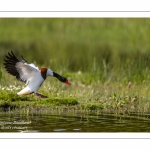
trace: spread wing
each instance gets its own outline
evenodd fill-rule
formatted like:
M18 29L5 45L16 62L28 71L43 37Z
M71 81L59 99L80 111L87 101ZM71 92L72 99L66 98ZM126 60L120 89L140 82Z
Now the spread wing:
M6 67L7 72L16 77L18 80L27 84L28 83L33 79L38 72L40 72L39 68L37 67L33 64L28 64L27 61L24 60L23 56L21 56L21 59L15 58L17 57L13 54L12 50L9 54L9 51L7 56L6 54L6 59L4 59L5 62L4 63L5 69Z

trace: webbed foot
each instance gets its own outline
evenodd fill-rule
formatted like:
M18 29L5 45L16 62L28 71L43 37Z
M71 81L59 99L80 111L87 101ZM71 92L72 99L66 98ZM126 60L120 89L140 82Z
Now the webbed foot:
M48 97L38 93L35 93L36 96L40 98L48 98Z

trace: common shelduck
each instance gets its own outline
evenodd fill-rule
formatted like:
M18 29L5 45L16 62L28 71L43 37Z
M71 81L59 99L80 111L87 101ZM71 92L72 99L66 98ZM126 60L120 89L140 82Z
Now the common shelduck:
M16 57L12 51L7 53L9 54L7 56L6 54L6 59L4 59L4 65L7 71L7 72L16 77L16 79L20 81L25 83L26 87L16 94L19 95L27 95L33 93L37 96L41 98L46 98L48 97L38 93L39 88L44 81L47 77L47 76L51 76L55 77L60 81L69 85L71 85L70 84L66 78L60 75L49 69L44 67L40 68L40 69L33 64L34 63L28 64L25 60L22 55L20 59Z

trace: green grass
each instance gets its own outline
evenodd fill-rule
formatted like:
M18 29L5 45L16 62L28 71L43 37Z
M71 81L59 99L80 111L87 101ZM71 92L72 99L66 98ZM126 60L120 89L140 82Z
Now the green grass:
M29 18L21 18L17 19L13 18L0 19L0 36L2 37L0 40L0 105L1 109L12 109L27 108L31 110L38 107L44 108L69 109L85 111L87 110L114 113L124 113L128 114L132 112L141 113L146 113L150 111L150 64L150 46L149 42L150 38L150 29L149 31L150 22L150 18L78 18L56 18L58 19L50 18L35 19ZM38 67L47 66L54 71L68 78L72 85L71 86L67 86L61 83L55 78L48 78L41 88L39 92L50 97L46 99L38 99L32 95L25 97L20 97L15 94L22 88L23 84L17 81L4 70L3 61L5 55L12 50L18 57L22 54L29 63L34 62ZM127 85L131 83L130 87ZM13 88L12 85L16 85Z
M23 97L21 96L17 96L16 94L22 87L9 86L3 87L0 88L0 106L1 110L6 111L12 111L16 109L18 110L25 109L29 111L35 110L39 110L44 108L48 110L49 109L59 110L63 109L76 110L82 112L89 111L93 111L103 113L120 114L141 113L148 113L150 110L150 93L149 91L150 87L150 83L148 82L135 83L131 83L129 88L129 83L118 83L120 82L112 83L101 83L100 81L93 79L88 74L88 78L85 73L84 75L71 73L70 76L70 80L72 84L71 86L65 85L51 77L48 78L42 86L39 91L41 93L48 96L48 98L42 99L35 97L37 96L31 95ZM85 79L79 76L86 76L86 79Z

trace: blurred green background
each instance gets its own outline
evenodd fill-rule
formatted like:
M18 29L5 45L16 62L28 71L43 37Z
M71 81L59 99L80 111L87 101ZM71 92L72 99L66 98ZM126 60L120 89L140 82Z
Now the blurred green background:
M93 76L97 76L100 81L126 81L124 82L133 81L140 82L150 79L149 73L150 67L150 18L33 18L0 18L0 60L1 74L4 68L3 60L8 51L12 50L16 56L20 56L22 54L29 63L35 63L38 67L47 66L54 71L63 73L66 72L79 72L92 74Z

